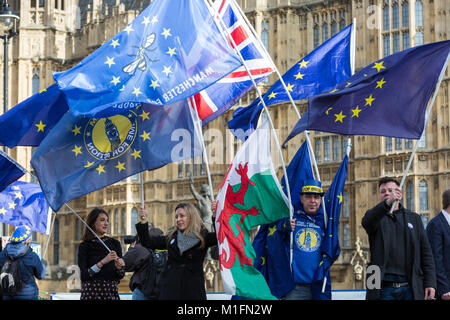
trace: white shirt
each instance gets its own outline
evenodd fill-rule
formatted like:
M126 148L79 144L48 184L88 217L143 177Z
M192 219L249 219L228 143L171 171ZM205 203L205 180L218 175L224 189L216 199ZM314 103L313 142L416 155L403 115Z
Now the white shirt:
M444 210L442 210L442 212L444 216L449 224L450 226L450 213L449 213Z

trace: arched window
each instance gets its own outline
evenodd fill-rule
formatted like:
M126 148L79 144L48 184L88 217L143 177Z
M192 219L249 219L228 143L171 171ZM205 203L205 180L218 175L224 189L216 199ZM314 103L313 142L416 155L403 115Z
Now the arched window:
M385 5L383 8L383 30L388 30L390 29L389 16L389 5Z
M428 185L426 181L425 180L421 180L419 184L419 198L420 208L418 208L422 211L427 211L428 209Z
M119 233L119 229L118 225L119 221L118 214L118 209L115 209L114 214L114 228L113 232L114 234L118 234Z
M410 48L410 40L409 31L404 31L403 33L402 31L403 41L403 50L405 50L409 48Z
M318 25L315 25L313 29L314 48L318 47L319 45L319 29Z
M121 211L121 234L126 234L126 212L124 208L122 208Z
M399 8L397 3L394 3L392 7L392 28L395 29L399 28Z
M58 266L59 262L59 219L55 219L53 229L53 237L54 235L53 244L53 264Z
M32 77L32 94L33 94L39 93L39 80L40 82L39 76L40 72L39 68L33 68Z
M132 233L135 234L137 233L135 226L138 222L138 210L134 207L131 212L131 225Z
M349 210L349 200L348 193L349 192L345 191L343 193L343 209L342 214L343 218L349 218L350 215Z
M416 27L419 27L423 26L423 6L421 1L416 1L415 4L415 21Z
M390 137L386 137L385 140L385 151L388 152L388 151L392 151L392 138Z
M402 4L402 26L405 27L409 27L409 5L408 1L404 1Z
M413 211L415 209L414 206L414 187L412 182L410 181L408 181L406 185L406 205L408 208L408 209Z
M269 22L266 20L265 20L261 22L261 40L263 44L267 51L269 51Z
M322 42L325 42L328 38L328 24L326 23L325 22L322 26Z
M415 39L415 46L419 46L424 44L424 37L423 30L416 30Z
M383 52L384 56L386 56L390 55L390 36L389 34L385 34L384 36L383 34Z
M338 29L337 31L337 25L336 21L332 21L331 26L331 36L333 36L337 33Z

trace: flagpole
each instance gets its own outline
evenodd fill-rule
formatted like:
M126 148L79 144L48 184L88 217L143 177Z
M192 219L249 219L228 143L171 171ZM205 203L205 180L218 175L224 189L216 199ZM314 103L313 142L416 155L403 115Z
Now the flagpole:
M111 251L95 232L90 228L87 224L72 208L66 203L64 205L78 217L81 221L97 238L103 245L107 250L108 252L112 252ZM25 168L24 167L25 172L29 174L29 175L37 180L38 180L37 177ZM55 215L56 217L56 213L55 211Z
M50 209L50 212L51 210L53 216L52 219L50 226L48 237L44 250L43 255L42 255L45 260L46 258L46 257L48 246L50 241L53 228L54 223L56 216L56 212Z
M301 119L301 116L297 107L282 77L273 60L265 47L262 43L252 25L248 20L245 14L236 2L236 8L237 6L241 15L244 19L254 36L259 42L260 46L266 54L266 55L270 60L272 67L277 75L285 91L289 98L289 100L298 118ZM305 129L305 134L307 142L308 147L310 150L310 158L312 162L311 164L315 174L316 179L320 181L320 176L318 168L316 159L313 151L312 146L310 139L309 131Z
M445 62L442 69L435 87L434 93L429 106L426 112L425 117L424 124L424 128L421 134L421 138L416 141L406 168L401 181L399 188L401 189L406 179L407 172L408 172L412 162L417 149L419 140L422 138L424 133L426 129L426 125L433 106L444 75L450 59L450 53L449 53ZM393 202L393 203L389 213L392 214L398 202L397 200Z
M301 119L301 116L295 103L283 79L271 57L264 45L261 42L257 34L252 25L248 20L245 14L237 3L236 6L256 39L258 40L260 45L270 60L275 71L285 91L289 98L290 103L293 107L298 119ZM313 150L309 132L308 130L305 130L305 136L307 143L308 148L312 167L315 174L315 179L321 181L320 174L318 168L317 161ZM324 220L325 228L327 227L328 220L325 205L324 199L322 197L322 204L324 216ZM352 29L353 41L354 39L355 25L354 23ZM353 64L353 71L354 69L354 58L350 60ZM354 48L353 51L354 54Z
M246 64L241 54L237 48L237 46L234 40L228 32L226 27L222 19L218 17L218 13L213 6L210 0L204 0L208 2L210 7L214 12L214 19L219 21L224 32L226 32L229 39L232 43L234 49L237 54L249 77L253 85L257 92L258 96L260 100L263 105L265 112L267 113L269 122L274 135L274 139L278 149L281 160L283 170L285 178L288 196L289 202L289 207L291 219L293 215L293 210L291 201L290 188L286 169L284 159L276 132L271 118L270 113L262 97L260 90L256 84L253 77Z
M143 209L145 204L144 197L144 188L143 177L143 173L141 170L140 175L140 185L141 189L140 187L141 195L141 206Z
M201 121L199 117L197 107L195 101L195 100L193 96L188 99L188 103L190 111L190 114L194 125L194 129L197 134L199 140L200 140L202 148L203 160L205 164L206 168L209 187L210 188L211 200L214 201L214 195L212 181L210 172L208 156L207 155L206 148L202 131L201 126Z

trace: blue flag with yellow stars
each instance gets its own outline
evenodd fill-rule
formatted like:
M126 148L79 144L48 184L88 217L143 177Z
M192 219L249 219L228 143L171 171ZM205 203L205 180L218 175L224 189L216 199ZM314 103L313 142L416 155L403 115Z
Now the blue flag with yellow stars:
M38 146L44 138L68 110L68 106L62 93L55 83L39 93L33 95L9 110L4 114L0 116L0 145L4 145L10 148L18 146Z
M0 193L8 186L12 183L20 178L25 174L26 170L6 153L0 149Z
M159 168L169 163L191 158L202 154L198 138L194 133L194 127L189 110L182 101L171 105L159 106L145 104L136 108L114 116L102 118L90 118L83 116L76 117L71 112L66 113L57 125L43 141L31 159L31 164L35 171L46 198L53 210L57 211L64 203L114 183L139 172Z
M313 298L316 300L331 300L331 283L330 270L331 266L338 257L340 253L339 234L339 226L340 214L342 205L344 188L347 175L348 163L348 156L346 155L334 177L333 180L324 197L325 206L328 218L325 234L321 243L322 260L314 275L314 281L312 287ZM326 282L324 287L323 281L326 276Z
M49 226L50 208L45 198L39 185L20 181L16 181L0 193L0 222L15 226L26 225L33 231L43 233L48 233Z
M289 69L282 77L291 96L295 101L330 90L346 79L351 75L350 50L353 25L351 24L329 39ZM239 108L233 113L233 117L228 123L229 128L234 131L235 137L244 141L243 135L247 136L256 128L260 114L263 109L263 105L258 97L247 107ZM279 79L263 96L263 100L267 106L283 102L289 101L288 94Z
M309 108L295 126L283 144L296 135L306 130L314 130L349 135L373 135L413 139L419 139L424 129L426 108L430 98L434 91L440 74L447 59L450 51L450 41L446 40L408 49L386 57L367 66L339 85L329 93L322 94L309 98Z
M257 270L261 272L265 278L273 295L280 299L294 288L294 282L290 262L290 218L286 218L277 221L271 224L261 225L259 230L253 242L253 245L256 255L254 266ZM287 168L287 172L291 193L291 201L295 211L302 208L300 200L300 191L304 180L310 179L314 178L311 165L307 142L304 142L297 152ZM284 175L281 180L281 184L285 193L287 192Z
M99 117L117 114L126 109L132 109L141 103L159 105L170 104L187 98L204 89L242 65L239 58L224 35L220 33L212 14L204 0L179 0L175 1L155 0L145 9L130 24L73 68L53 75L59 87L65 93L71 112L75 115L86 115Z

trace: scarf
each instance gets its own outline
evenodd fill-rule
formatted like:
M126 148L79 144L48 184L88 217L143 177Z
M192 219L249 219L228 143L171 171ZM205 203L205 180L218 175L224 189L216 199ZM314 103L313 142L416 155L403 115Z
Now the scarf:
M186 251L190 249L196 245L200 242L200 240L194 233L190 232L189 234L185 234L179 230L177 232L177 244L181 255Z

